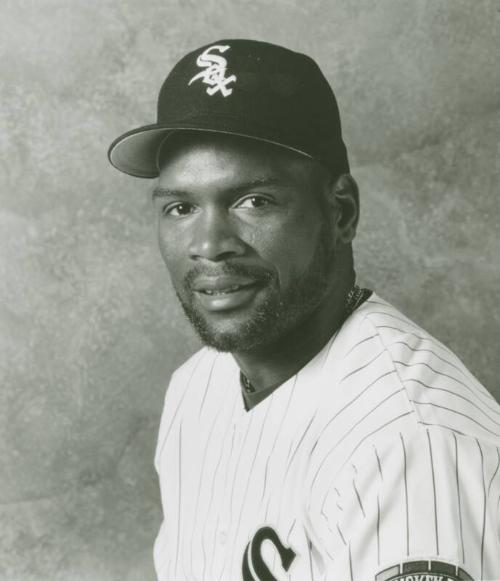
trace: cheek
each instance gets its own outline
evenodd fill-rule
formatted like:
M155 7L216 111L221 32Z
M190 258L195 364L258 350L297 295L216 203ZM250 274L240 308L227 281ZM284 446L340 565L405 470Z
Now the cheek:
M158 232L158 243L161 256L166 266L175 287L177 288L178 284L182 279L184 275L184 265L186 261L183 259L182 246L176 242L172 235L167 235L160 225Z
M317 250L321 229L317 220L311 221L298 219L286 224L281 224L280 228L271 230L267 232L261 232L255 240L255 246L262 258L272 264L278 275L281 285L285 286L302 274L306 272L313 261Z
M166 265L168 266L170 259L171 244L168 239L162 231L161 226L158 226L158 244L161 256Z

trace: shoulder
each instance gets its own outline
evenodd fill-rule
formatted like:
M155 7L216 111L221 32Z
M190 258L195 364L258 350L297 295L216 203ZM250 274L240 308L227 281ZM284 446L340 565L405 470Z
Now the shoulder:
M196 398L200 391L204 391L208 386L217 383L227 383L238 377L239 369L234 359L230 353L219 352L211 348L204 347L195 353L173 372L167 391L166 398L170 403L175 399L181 398L184 399Z
M427 438L427 429L436 429L491 445L495 448L500 446L500 407L496 401L449 349L377 295L373 295L346 322L324 355L317 388L318 394L311 465L315 473L326 471L332 478L355 456L373 453L373 443L386 442L401 447L400 433L421 433Z
M207 369L209 369L215 364L217 357L217 352L204 347L192 355L172 373L165 394L163 406L163 416L170 409L177 409L186 399L189 400L200 388L202 383L207 377Z
M346 356L350 368L356 369L356 359L360 359L369 364L373 360L387 372L392 371L407 398L416 421L424 426L436 426L486 441L496 446L500 445L500 406L491 394L472 374L455 354L438 340L391 305L375 294L355 314L352 324L354 334L358 335L357 341L351 340L352 345Z
M206 347L203 347L192 355L173 372L171 378L171 385L174 383L186 383L205 365L214 362L217 356L217 352Z
M181 398L188 399L193 396L207 385L217 378L234 376L236 368L236 363L230 354L218 352L215 350L207 347L203 347L189 358L173 372L167 389L166 398L170 403L174 400Z
M218 390L223 390L231 379L236 376L236 366L232 357L224 353L219 353L214 350L205 347L195 353L173 372L165 395L159 430L157 450L155 457L155 466L159 469L159 459L168 436L175 430L173 426L179 427L179 421L183 421L191 414L193 409L200 410L207 399L207 393L216 387L215 392L212 396L216 402ZM225 381L219 381L223 377Z

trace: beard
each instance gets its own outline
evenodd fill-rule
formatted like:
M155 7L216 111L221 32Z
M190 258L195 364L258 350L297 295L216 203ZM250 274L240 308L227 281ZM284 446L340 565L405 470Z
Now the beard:
M293 273L287 288L281 289L276 276L265 268L226 263L217 269L218 274L241 276L255 280L257 284L267 288L266 298L256 307L248 318L230 330L220 330L205 317L202 310L198 308L191 284L198 276L212 272L202 268L195 268L188 273L183 282L183 295L176 293L187 318L204 344L222 352L247 352L262 349L284 338L293 330L300 326L321 304L331 286L332 276L335 269L335 253L326 220L322 227L316 248L313 253L313 259L305 272Z

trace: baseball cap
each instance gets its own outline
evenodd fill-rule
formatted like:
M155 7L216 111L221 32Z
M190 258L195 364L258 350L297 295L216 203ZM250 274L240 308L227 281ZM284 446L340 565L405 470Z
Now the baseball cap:
M140 178L154 178L159 175L158 154L162 144L173 132L194 130L230 134L268 142L317 160L329 168L335 175L349 172L347 152L342 136L340 117L336 99L330 86L316 62L308 56L277 45L259 41L240 39L225 39L208 44L189 53L176 64L164 81L158 96L156 123L142 126L126 132L113 141L108 151L108 157L112 165L122 172Z

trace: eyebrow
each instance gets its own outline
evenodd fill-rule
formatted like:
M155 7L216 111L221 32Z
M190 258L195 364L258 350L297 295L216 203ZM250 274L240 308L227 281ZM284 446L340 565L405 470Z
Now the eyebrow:
M276 178L268 177L262 178L258 178L229 189L230 192L234 194L240 194L257 187L276 185L283 182ZM151 196L153 200L160 198L186 197L190 195L190 191L171 189L159 186L157 186L152 191Z
M151 197L154 201L156 198L179 197L183 197L189 195L189 192L184 191L180 190L172 190L167 188L156 186L152 191Z

